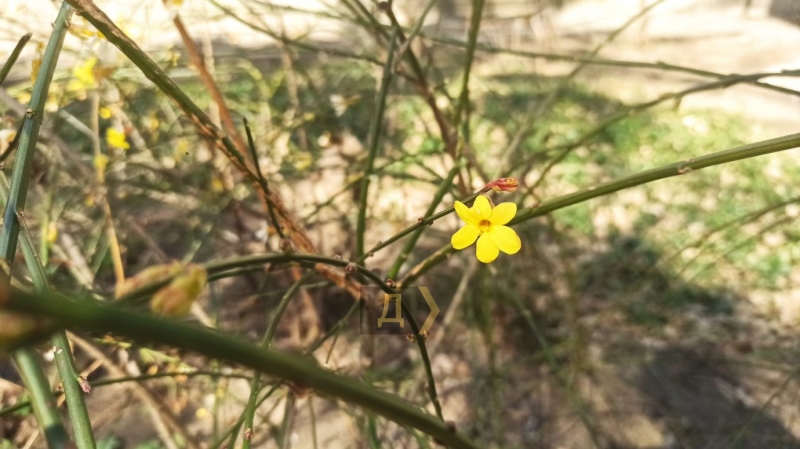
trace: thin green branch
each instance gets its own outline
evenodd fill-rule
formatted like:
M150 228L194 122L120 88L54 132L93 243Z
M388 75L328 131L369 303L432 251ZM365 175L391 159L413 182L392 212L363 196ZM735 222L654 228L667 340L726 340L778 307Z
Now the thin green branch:
M789 386L791 382L800 372L800 366L791 372L773 393L747 420L736 432L731 438L730 442L724 446L727 449L735 449L741 440L746 434L750 428L760 417L764 416L766 411L772 404Z
M395 279L416 245L418 240L426 228L425 226L419 226L412 234L401 251L387 275L388 279ZM422 219L423 222L431 217L452 184L455 177L462 164L456 164L450 171L447 177L441 184Z
M222 5L215 0L209 0L209 2L229 17L250 28L273 38L281 42L285 45L293 47L311 52L333 56L366 61L378 65L383 65L380 61L373 57L349 52L333 48L323 48L288 38L280 34L246 20L234 11Z
M800 133L754 143L666 165L619 178L549 200L543 202L533 207L524 209L509 224L514 224L547 214L553 211L625 189L662 179L683 175L696 170L782 151L795 148L800 146Z
M166 372L136 376L121 377L102 379L87 383L93 388L130 382L139 382L168 377L188 377L203 376L251 380L252 376L237 373L223 374L218 372L197 370L198 371L178 372ZM32 404L27 400L21 400L13 405L0 410L0 418L24 409ZM54 391L51 393L55 394L58 392Z
M91 300L71 302L52 295L34 294L15 290L9 297L6 307L10 310L53 319L63 326L106 332L110 331L139 341L153 341L197 352L211 358L237 363L282 379L287 379L312 389L318 393L337 398L364 407L404 426L415 428L454 448L478 449L477 445L461 434L455 432L439 419L422 411L416 406L392 395L322 368L302 357L289 355L254 345L205 329L140 313L131 312L112 305Z
M638 68L662 71L685 73L703 77L722 79L741 76L740 74L726 74L700 69L668 63L660 61L652 62L622 60L598 58L590 56L583 56L552 53L545 53L499 48L483 44L476 44L475 48L480 51L493 54L505 54L523 57L584 64L615 67ZM795 90L759 81L748 81L755 86L795 96L800 96L800 91ZM460 47L467 47L469 43L450 38L422 34L423 38L435 42ZM795 77L800 76L800 70L785 70L773 73L773 77Z
M254 181L258 182L257 175L249 165L230 137L226 136L224 132L216 126L207 114L182 90L178 86L156 62L152 59L133 41L109 19L107 15L96 6L92 0L65 0L72 6L89 22L111 43L115 46L150 80L163 92L172 99L202 134L213 141L240 170Z
M800 202L800 197L794 197L794 198L769 206L733 219L705 233L696 239L691 243L682 247L666 258L661 260L652 268L668 264L676 259L688 249L693 247L698 249L697 253L687 261L685 265L675 273L675 276L679 276L696 260L702 255L705 248L711 243L713 237L728 228L735 226L741 227L746 224L757 220L772 211L783 208L788 205Z
M94 449L96 445L87 408L83 397L84 393L81 379L73 358L70 344L65 331L61 330L55 333L51 340L55 349L55 357L56 363L67 404L67 408L71 421L78 449ZM34 243L24 222L20 216L19 220L22 226L21 245L25 261L31 276L36 291L42 293L51 293L48 281L40 260L36 252ZM4 197L8 195L7 179L0 172L0 194Z
M574 141L551 149L558 152L544 167L537 179L528 189L524 197L531 194L544 180L553 167L563 160L575 149L585 144L615 123L629 117L635 113L668 101L679 101L685 96L710 90L723 89L734 85L775 75L772 71L733 76L715 81L694 86L677 92L664 94L653 100L627 107L603 121ZM530 160L525 160L518 166L527 166Z
M473 0L472 5L472 12L466 48L466 56L464 66L462 84L455 112L453 116L453 125L456 129L460 122L462 114L466 109L467 116L465 120L464 126L467 127L469 118L469 82L477 41L485 0ZM465 140L468 137L465 132Z
M452 255L456 251L449 242L448 243L408 271L398 284L399 286L406 287L411 285L431 269Z
M211 449L217 449L225 446L225 442L228 442L227 447L235 447L235 442L237 438L245 419L245 415L242 414L234 425L230 427L227 431L213 442L210 446ZM277 382L257 401L256 408L260 407L282 384L282 382Z
M516 133L507 149L502 155L502 160L499 166L499 172L493 177L500 177L507 169L524 139L542 115L551 108L563 91L589 63L583 62L577 64L569 74L564 77L560 78L557 84L547 95L543 100L537 103L535 108L526 118L525 122ZM590 52L589 58L595 57L604 47L612 42L625 30L645 15L665 0L657 0L648 6L643 8L610 34Z
M13 171L12 180L3 218L3 225L0 231L0 256L4 259L7 278L0 280L0 287L8 289L10 284L10 276L15 257L21 225L19 217L24 209L31 173L33 158L50 86L72 12L68 4L64 2L53 25L53 31L46 47L32 91L30 105L23 122L16 159ZM15 352L14 358L27 389L30 393L34 411L50 448L59 449L71 445L55 404L48 381L39 363L37 354L33 348L27 347Z
M291 286L283 296L267 329L261 343L262 348L269 348L284 312L292 299L302 286L314 273L313 271L307 272ZM248 403L243 414L245 415L244 425L246 430L242 448L249 449L251 444L258 393L260 389L261 376L261 372L257 372L252 381L250 387L251 391Z
M451 207L425 218L424 219L408 227L386 240L378 243L366 253L359 261L360 262L376 252L388 246L406 236L417 231L421 228L432 225L435 221L454 212L455 208ZM477 192L462 200L466 205L470 203L481 194L489 190L484 188Z
M243 121L253 164L257 175L258 183L264 192L269 216L273 226L281 239L283 239L284 235L282 227L274 211L274 205L269 190L269 184L262 172L259 161L253 136L246 117L243 117Z
M800 133L754 143L707 155L670 164L623 177L545 201L529 208L522 209L518 214L509 224L513 225L577 204L626 189L662 179L683 175L695 170L800 147ZM448 243L409 271L398 285L403 286L409 286L432 268L457 251Z
M714 260L707 264L691 276L685 279L685 282L690 283L694 282L702 274L713 267L718 267L721 260L724 259L733 264L729 257L733 253L758 242L760 238L770 231L787 224L793 224L797 221L792 217L787 216L768 225L761 229L754 235L750 236L739 242L729 249L716 257ZM691 263L690 261L681 271L685 270Z
M21 37L17 44L0 70L0 86L4 82L10 71L16 62L21 52L32 37L32 33L27 33Z
M24 384L31 397L31 403L36 419L44 434L49 449L66 449L72 445L59 415L51 389L50 385L39 363L39 358L36 352L31 348L22 348L14 353L14 361L21 376Z
M381 141L381 136L388 92L391 85L394 66L394 55L397 42L398 31L396 30L392 33L386 62L384 66L380 89L376 97L375 105L370 126L367 161L361 183L356 228L356 258L361 258L364 254L364 242L366 227L367 204L369 188L375 160Z
M526 322L531 329L540 345L548 363L551 367L557 379L565 390L569 399L587 431L595 448L599 448L603 447L598 436L595 423L593 423L586 404L585 404L575 386L566 376L561 365L557 359L555 353L546 338L544 334L534 319L533 314L516 292L508 292L510 296Z

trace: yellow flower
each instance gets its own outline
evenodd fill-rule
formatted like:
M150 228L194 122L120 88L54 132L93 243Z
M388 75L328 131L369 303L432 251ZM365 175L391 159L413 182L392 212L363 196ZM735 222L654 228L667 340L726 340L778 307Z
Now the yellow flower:
M45 239L47 243L51 244L55 243L58 237L58 231L57 226L55 222L50 222L48 225L47 230L45 235Z
M96 169L100 172L105 172L108 163L108 159L105 155L101 154L97 154L93 159L93 162Z
M126 150L130 148L130 146L127 141L125 133L118 130L112 127L109 127L106 132L106 141L109 146Z
M509 227L505 226L515 215L517 210L516 204L510 202L502 203L493 208L487 197L480 195L476 199L471 209L459 201L455 202L454 207L458 215L467 224L452 236L451 243L456 250L467 248L477 240L476 254L479 261L489 263L495 260L501 251L507 254L515 254L521 249L521 241L515 231Z
M74 76L83 88L92 88L96 86L96 79L93 71L97 61L96 57L90 58L83 64L74 68L72 72Z

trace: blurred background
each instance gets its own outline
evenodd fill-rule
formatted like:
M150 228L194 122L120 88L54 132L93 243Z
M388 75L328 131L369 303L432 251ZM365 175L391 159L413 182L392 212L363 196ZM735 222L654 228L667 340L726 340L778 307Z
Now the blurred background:
M453 254L416 282L429 288L442 311L427 340L444 416L486 448L800 448L797 329L800 320L800 228L800 167L797 149L684 174L585 202L518 225L523 250L487 265L476 262L473 247ZM498 177L516 176L521 184L517 192L493 194L494 202L513 201L523 207L632 173L752 142L797 132L800 121L800 80L800 1L787 0L485 0L471 68L465 118L456 126L473 170L447 193L439 211ZM51 90L25 218L54 288L109 297L114 290L114 250L118 246L126 275L172 260L199 262L278 250L279 241L254 193L212 144L202 139L181 111L82 18L74 16ZM352 258L360 182L366 164L369 127L387 53L387 16L370 0L97 0L97 4L217 122L225 120L186 48L188 38L218 85L234 123L251 122L262 171L322 254ZM414 41L398 50L416 54L430 97L422 95L419 75L399 64L389 95L369 197L367 248L417 222L452 165L429 99L444 112L457 106L464 77L471 18L478 0L395 0L390 8ZM89 381L147 375L164 377L95 387L87 399L101 448L231 448L224 436L240 417L249 394L248 372L164 347L142 346L109 336L92 335L74 339L77 363ZM258 410L252 444L266 448L437 447L431 439L379 418L373 427L365 411L327 398L279 387ZM419 404L429 404L416 347L400 335L361 335L356 315L312 354L321 366L365 380ZM0 61L27 31L34 35L0 91L0 154L10 146L30 98L33 73L60 5L46 0L0 0ZM193 320L259 342L280 297L297 278L296 270L265 270L213 282L192 313ZM334 328L354 300L320 276L305 285L282 319L273 346L286 351L303 351ZM9 361L0 360L0 448L45 446L28 409L3 413L24 394ZM461 224L454 214L436 222L423 235L401 273L406 273L445 245ZM364 264L385 276L402 248L402 242L377 253ZM52 351L40 349L55 380ZM180 375L195 368L210 375Z

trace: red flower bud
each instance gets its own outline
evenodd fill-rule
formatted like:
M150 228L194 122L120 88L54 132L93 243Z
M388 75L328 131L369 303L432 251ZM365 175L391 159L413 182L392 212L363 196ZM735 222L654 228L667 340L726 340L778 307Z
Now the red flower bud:
M519 184L518 178L510 177L512 178L500 178L491 182L487 183L486 188L492 190L496 192L504 191L508 192L512 192L516 190Z

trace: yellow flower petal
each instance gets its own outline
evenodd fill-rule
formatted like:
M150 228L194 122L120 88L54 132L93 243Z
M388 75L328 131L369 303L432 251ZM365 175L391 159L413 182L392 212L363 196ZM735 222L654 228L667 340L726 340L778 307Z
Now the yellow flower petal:
M72 72L74 77L79 81L84 88L92 88L96 86L96 79L94 75L93 70L98 60L96 57L92 57L81 65L74 68Z
M465 222L469 224L477 226L479 224L480 220L473 211L460 201L455 201L454 206L455 210L460 218Z
M495 226L497 225L491 227L490 231L487 233L491 238L495 245L506 254L516 254L521 248L521 240L514 230L506 226Z
M93 159L93 161L94 165L99 172L105 172L108 163L108 159L105 155L101 154L97 154Z
M480 195L475 199L472 209L471 209L475 214L479 220L488 220L491 215L492 208L487 197Z
M499 249L488 233L480 236L477 242L476 253L478 260L484 263L489 263L495 260L499 254Z
M130 148L130 146L127 141L125 133L118 130L112 127L108 127L106 133L106 141L109 146L126 150Z
M51 244L55 243L58 237L58 231L57 226L55 222L50 222L47 228L47 231L45 235L45 239L47 243Z
M493 209L490 218L490 222L494 225L504 225L508 223L515 215L517 211L517 206L515 203L507 202L498 205Z
M480 233L478 226L471 224L467 224L454 234L451 239L451 243L455 250L459 250L463 249L473 244L478 237Z

